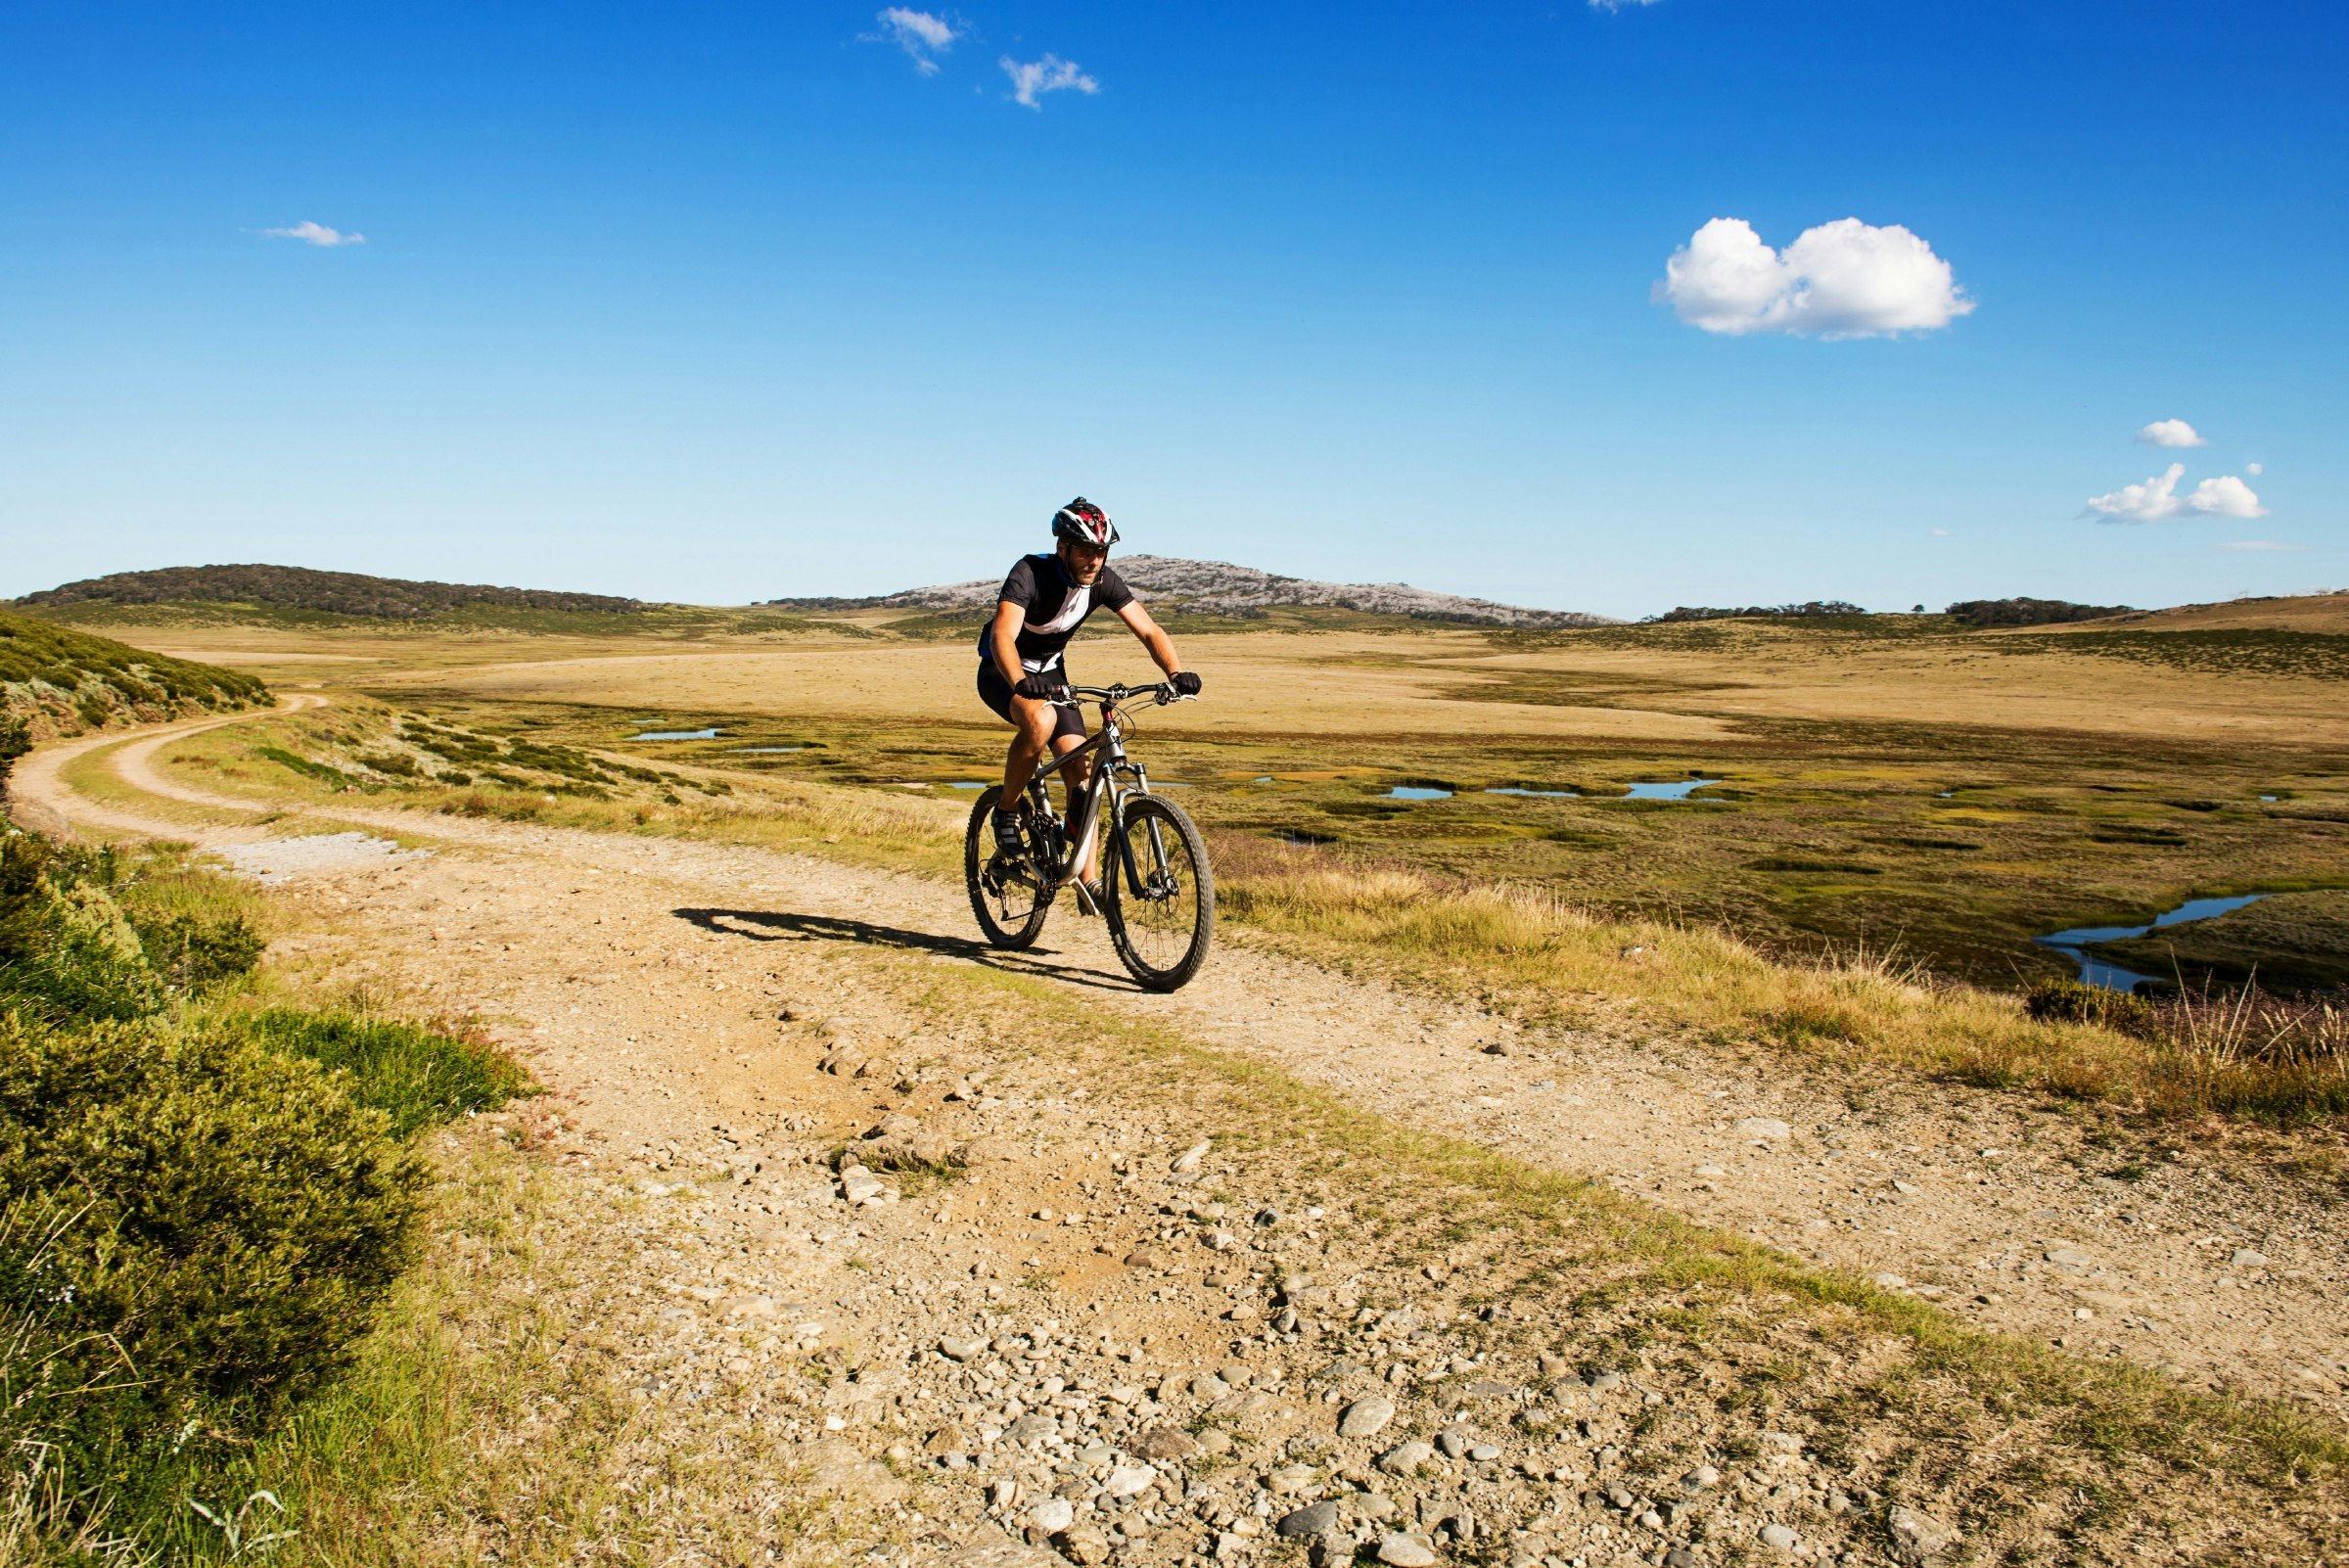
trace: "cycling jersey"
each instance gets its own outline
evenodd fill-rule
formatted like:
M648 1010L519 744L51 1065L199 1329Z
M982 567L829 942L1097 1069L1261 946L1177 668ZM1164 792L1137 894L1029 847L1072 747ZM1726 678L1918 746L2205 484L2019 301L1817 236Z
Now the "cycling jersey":
M1056 669L1068 642L1096 605L1118 612L1135 599L1131 590L1105 563L1092 585L1073 583L1055 553L1023 557L1009 572L998 598L1021 605L1024 613L1023 623L1016 636L1016 649L1025 671L1038 673ZM980 659L992 663L991 621L979 639Z

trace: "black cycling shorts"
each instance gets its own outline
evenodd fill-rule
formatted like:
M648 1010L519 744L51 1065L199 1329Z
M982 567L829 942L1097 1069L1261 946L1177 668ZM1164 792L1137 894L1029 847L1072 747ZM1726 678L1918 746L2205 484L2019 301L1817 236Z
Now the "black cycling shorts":
M993 663L990 661L979 665L977 683L978 694L987 707L1007 722L1013 722L1011 706L1013 691ZM1055 737L1070 736L1082 739L1087 732L1082 710L1074 706L1056 708ZM1068 679L1064 667L1050 671L1064 682Z

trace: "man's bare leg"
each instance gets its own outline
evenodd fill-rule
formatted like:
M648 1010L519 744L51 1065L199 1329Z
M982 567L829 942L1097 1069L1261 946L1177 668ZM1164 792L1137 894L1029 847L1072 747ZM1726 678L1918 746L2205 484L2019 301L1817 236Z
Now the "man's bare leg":
M1058 713L1050 702L1014 695L1010 704L1016 733L1008 748L1003 777L1002 804L1005 808L1014 808L1034 775L1036 764L1052 742Z

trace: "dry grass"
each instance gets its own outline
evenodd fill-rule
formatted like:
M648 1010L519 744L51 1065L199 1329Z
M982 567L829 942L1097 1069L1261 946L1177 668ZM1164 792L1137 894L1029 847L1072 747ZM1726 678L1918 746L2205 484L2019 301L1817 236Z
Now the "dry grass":
M1424 983L1482 992L1529 1015L1576 1018L1627 1001L1641 1019L1727 1045L1762 1040L1848 1068L1880 1064L1988 1086L2025 1088L2182 1118L2230 1113L2287 1125L2349 1114L2349 1058L2337 1050L2267 1050L2258 1042L2276 1027L2274 1013L2207 1004L2182 1030L2143 1038L2102 1023L2033 1019L2019 998L1928 978L1892 952L1854 951L1806 961L1777 960L1718 929L1597 918L1543 891L1446 884L1413 871L1354 863L1325 850L1278 848L1240 835L1217 840L1220 905L1234 918L1312 947L1316 956L1375 962Z
M2068 657L2060 648L2004 649L1997 633L1966 641L1818 637L1752 623L1714 623L1688 646L1622 632L1545 634L1499 645L1481 633L1456 630L1182 636L1184 661L1207 675L1207 701L1149 715L1152 730L1174 736L1522 736L1529 742L1625 742L1724 746L1738 737L1732 715L1851 722L1879 720L2083 735L2295 745L2338 722L2340 696L2336 684ZM836 648L736 645L594 658L537 658L456 669L392 668L364 678L380 694L411 689L418 698L587 705L636 715L685 712L810 720L970 723L979 717L967 643L867 644ZM1120 627L1073 645L1070 667L1086 681L1145 676L1149 665Z

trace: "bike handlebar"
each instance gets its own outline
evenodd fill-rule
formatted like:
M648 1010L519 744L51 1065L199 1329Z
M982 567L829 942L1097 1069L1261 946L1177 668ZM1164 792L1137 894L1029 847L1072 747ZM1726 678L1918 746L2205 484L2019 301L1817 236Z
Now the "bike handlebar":
M1194 700L1175 691L1170 681L1149 685L1129 687L1121 683L1105 688L1069 684L1062 687L1067 696L1048 699L1056 707L1080 707L1084 699L1095 699L1116 707L1132 698L1152 695L1157 705L1162 706L1177 701Z

